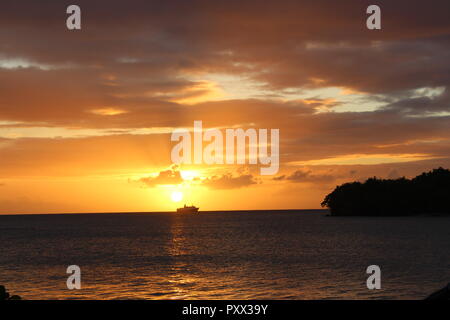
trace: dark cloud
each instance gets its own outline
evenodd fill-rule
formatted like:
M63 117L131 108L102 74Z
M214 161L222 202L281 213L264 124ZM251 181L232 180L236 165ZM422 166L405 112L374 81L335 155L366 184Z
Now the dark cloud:
M175 185L180 184L184 181L183 180L177 166L173 166L172 168L159 172L157 176L152 176L146 177L139 179L139 182L143 183L146 187L155 187L159 185Z
M285 127L289 130L297 115L319 107L329 108L322 99L316 97L312 103L278 107L263 97L260 101L236 101L202 104L192 109L172 101L176 99L206 93L202 91L188 91L200 83L188 77L210 73L223 73L260 81L262 87L281 93L285 90L337 86L376 94L387 103L385 110L403 113L422 113L448 110L450 79L450 3L446 1L381 1L377 3L382 9L383 28L379 33L365 29L365 9L372 2L359 0L334 2L326 1L247 1L243 3L232 1L174 1L167 3L156 1L109 1L106 6L103 1L79 1L82 11L83 27L82 31L70 32L65 27L67 1L4 1L0 15L0 60L22 59L32 64L28 68L0 69L0 119L55 126L118 128L128 128L180 126L192 123L193 118L210 118L214 123L234 125L251 117L251 121L261 126L270 120L272 126ZM414 89L446 87L441 97L414 97ZM90 111L101 108L117 108L124 112L113 116L98 115ZM327 116L311 116L308 122L320 124ZM362 116L376 120L380 116L368 113ZM339 116L329 116L339 123ZM213 116L218 113L228 113L223 116Z
M422 90L421 94L427 94L427 96L413 97L405 97L398 100L392 103L388 104L383 108L386 110L394 110L409 115L423 115L442 112L450 112L450 86L443 87L438 87L433 90L431 89L426 89ZM410 95L414 95L414 93L409 92Z
M450 23L448 17L450 6L447 0L435 0L432 4L422 1L381 1L377 3L382 9L383 29L379 32L368 31L365 26L365 10L371 2L358 0L333 2L327 1L274 1L262 3L258 1L172 1L168 3L157 1L109 1L107 5L102 1L77 1L82 9L83 29L76 33L65 29L65 9L69 2L61 1L19 1L4 2L0 16L1 54L7 58L20 58L57 67L69 65L75 74L74 68L88 70L91 76L84 76L84 82L94 82L93 74L114 74L117 78L114 93L158 92L163 87L176 89L186 84L180 76L187 73L220 72L247 76L265 82L268 87L279 89L298 87L318 87L313 79L322 79L320 86L336 86L353 88L361 91L383 93L429 86L449 85ZM97 84L92 87L92 92L98 92ZM98 96L105 97L103 89ZM81 81L71 78L74 84Z
M328 183L332 182L336 179L333 175L329 174L314 174L311 170L305 169L299 169L288 175L283 175L273 178L273 180L278 181L282 181L284 180L297 183Z
M217 176L213 176L202 180L202 185L212 189L235 189L250 186L259 183L254 176L250 174L246 174L235 176L229 173L223 175Z

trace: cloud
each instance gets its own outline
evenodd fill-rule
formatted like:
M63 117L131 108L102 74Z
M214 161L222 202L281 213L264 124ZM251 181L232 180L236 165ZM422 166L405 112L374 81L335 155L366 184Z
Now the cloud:
M446 158L450 156L450 139L449 116L429 117L409 117L397 111L326 113L312 113L301 103L295 104L257 100L236 100L230 101L212 102L190 107L175 121L186 127L192 126L195 119L202 119L204 127L217 127L228 128L236 126L247 128L280 128L280 157L282 166L293 163L323 163L322 159L345 159L350 155L365 155L369 158L382 154L389 155L395 160L409 154L422 154L429 158ZM74 138L2 138L1 133L13 134L21 131L8 126L4 132L0 124L0 175L7 176L75 175L134 172L146 172L151 165L158 168L171 166L170 151L174 144L170 142L170 133L160 134L133 134L134 129L128 127L118 131L111 130L111 136L78 137L74 129ZM162 122L168 116L168 122L173 120L167 115L155 113ZM356 157L352 163L358 164L363 162ZM31 133L38 133L33 128L29 128Z
M149 188L155 187L159 185L174 185L181 184L183 181L180 171L179 171L177 166L173 166L170 169L161 171L155 176L150 176L139 179L139 182L143 183L146 187L151 187Z
M315 174L310 170L301 169L295 171L288 175L284 175L278 176L273 178L273 180L278 181L283 181L283 180L291 182L300 183L328 183L332 182L336 179L333 175L329 174Z
M390 103L382 108L386 110L394 110L410 115L435 115L443 112L450 113L450 86L441 86L443 87L427 88L421 88L403 93L403 97L401 97L394 102Z
M446 108L447 104L411 98L414 90L450 86L449 1L437 0L431 4L421 1L381 1L383 13L383 32L368 31L364 26L365 10L371 2L358 0L339 2L307 1L272 1L261 5L260 1L250 1L238 5L229 1L178 1L168 4L134 0L133 6L111 0L106 7L101 1L81 1L77 3L86 14L81 32L68 32L64 27L65 4L57 1L29 2L25 13L20 2L9 1L0 13L0 29L3 45L0 54L0 119L5 119L55 125L93 127L125 127L174 126L182 122L187 113L184 104L201 102L208 98L216 98L222 83L211 83L201 77L213 74L219 79L225 75L238 77L240 83L256 83L252 97L263 99L290 91L303 92L308 89L323 89L334 87L382 96L391 108L438 109ZM318 97L308 102L310 108L341 106L343 102ZM91 110L122 110L111 117ZM402 101L392 101L392 96L408 92ZM28 63L11 65L11 61L24 61Z
M202 185L212 189L234 189L246 187L259 183L254 176L250 174L246 174L235 176L234 177L231 173L227 173L227 174L216 176L209 177L202 181Z
M0 175L14 177L145 173L151 166L161 168L170 166L170 134L136 135L139 129L191 127L194 120L203 120L204 127L280 128L281 169L290 166L276 181L328 183L345 175L314 169L299 169L291 163L318 163L322 159L340 159L350 155L391 155L396 160L407 154L423 154L435 162L414 161L411 168L421 168L427 163L445 162L450 156L450 117L447 113L450 109L450 1L436 0L432 4L417 0L379 1L382 12L382 29L379 33L365 29L365 10L371 1L247 1L240 3L229 1L189 1L175 0L170 3L138 0L129 5L122 1L80 1L83 23L82 32L69 32L64 27L66 3L60 1L28 2L24 11L22 1L8 1L0 12L0 34L2 41L0 56ZM254 175L240 173L235 176L228 174L207 178L203 184L209 188L224 189L244 187L258 183ZM180 172L172 168L142 179L140 183L148 187L167 183L176 184L181 182ZM37 138L46 127L63 132L90 129L94 137L81 136L84 130L68 138ZM371 174L368 169L352 170L360 162L351 167L344 166L347 173L351 170L355 175ZM347 112L330 112L336 108L346 108ZM361 112L359 103L370 110Z

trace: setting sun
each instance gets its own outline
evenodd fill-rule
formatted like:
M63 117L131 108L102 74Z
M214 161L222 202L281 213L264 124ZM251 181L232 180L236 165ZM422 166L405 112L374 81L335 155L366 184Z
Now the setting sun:
M173 193L172 191L171 198L173 202L178 202L182 200L183 198L183 193L179 191L174 191Z

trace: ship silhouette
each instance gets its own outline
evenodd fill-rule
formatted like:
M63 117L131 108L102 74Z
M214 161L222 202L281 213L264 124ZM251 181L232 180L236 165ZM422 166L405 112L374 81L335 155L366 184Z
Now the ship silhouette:
M198 213L199 209L199 208L192 205L190 206L186 206L186 204L183 206L185 207L177 208L177 212L180 213Z

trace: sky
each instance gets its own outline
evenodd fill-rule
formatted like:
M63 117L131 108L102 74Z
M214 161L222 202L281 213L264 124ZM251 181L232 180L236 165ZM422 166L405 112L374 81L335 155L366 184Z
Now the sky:
M450 1L367 1L363 0L321 1L194 1L75 1L81 7L82 30L67 30L66 9L74 1L7 1L0 3L0 213L46 213L172 211L185 203L194 204L205 210L320 208L321 200L338 185L348 181L361 181L374 176L385 178L411 177L434 168L450 166ZM178 128L192 128L194 120L202 120L204 128L280 129L280 169L276 175L263 176L256 165L174 165L171 159L171 132ZM381 9L381 30L366 29L366 6L377 3Z

